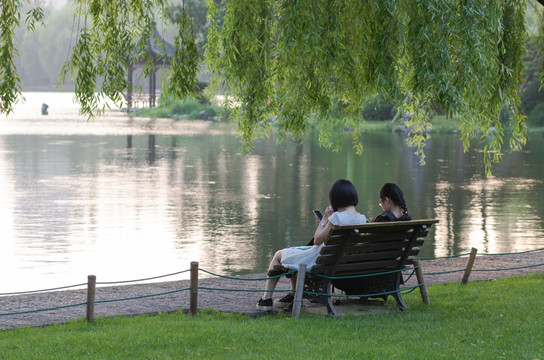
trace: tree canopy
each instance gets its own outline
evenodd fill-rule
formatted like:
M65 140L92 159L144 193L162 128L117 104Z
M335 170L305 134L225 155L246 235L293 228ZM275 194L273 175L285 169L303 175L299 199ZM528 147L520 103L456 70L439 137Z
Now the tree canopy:
M226 94L235 110L230 114L238 126L244 150L251 149L254 139L274 131L282 138L290 136L301 140L307 130L310 118L314 118L321 128L320 137L323 144L336 144L334 129L351 127L355 148L363 150L359 140L362 104L370 97L386 99L411 117L407 124L410 129L410 141L424 162L423 148L431 125L430 116L436 111L462 118L462 142L467 150L473 138L481 140L487 172L492 162L500 160L504 138L509 138L510 147L517 150L526 140L524 117L519 110L520 100L518 88L522 80L525 37L525 20L526 0L409 0L405 1L387 0L230 0L222 2L206 0L208 25L204 56L199 53L193 30L190 1L185 1L175 14L180 28L174 39L175 51L168 80L162 92L179 98L194 93L199 63L203 60L213 75L211 88L213 92ZM63 67L60 79L74 78L76 96L85 115L93 116L100 112L100 99L107 97L121 104L127 87L126 70L129 62L145 52L145 41L155 29L156 15L169 14L168 0L131 1L123 0L74 0L77 9L73 27L75 43L70 57ZM28 28L33 28L44 14L39 7L21 15L21 9L31 0L0 0L0 107L9 114L21 93L20 83L13 60L18 53L13 44L14 29L20 25L22 15ZM331 116L331 110L340 103L345 109L345 116L340 119ZM501 111L509 114L507 127L501 121ZM151 71L153 64L149 61L145 71Z

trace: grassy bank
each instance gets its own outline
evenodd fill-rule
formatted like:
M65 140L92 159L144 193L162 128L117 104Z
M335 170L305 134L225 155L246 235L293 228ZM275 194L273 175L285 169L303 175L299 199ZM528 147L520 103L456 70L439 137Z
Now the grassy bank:
M158 106L154 108L142 108L136 109L130 116L156 118L168 118L194 120L226 120L228 114L223 108L211 104L205 100L199 100L187 98L182 101L178 101L170 99L166 99Z
M199 101L195 99L186 99L181 102L169 99L156 108L141 108L134 111L130 116L154 118L166 118L196 120L204 120L227 121L229 112L220 106L213 105L206 101ZM430 133L448 133L459 132L461 129L461 121L457 118L446 118L446 116L435 116L432 121L433 126ZM404 125L399 121L393 123L387 120L377 121L369 120L364 123L363 127L364 131L392 131L404 129ZM533 134L544 134L544 127L530 127L528 131Z
M431 133L456 133L461 131L461 123L460 119L455 117L451 118L446 118L446 116L435 116L432 120L432 124ZM404 125L399 122L393 123L389 121L367 121L364 125L364 129L370 131L390 131L403 129ZM528 126L528 133L533 134L544 134L544 127ZM505 129L507 133L510 130Z
M185 358L280 359L298 358L335 359L359 358L364 359L544 359L544 310L542 306L544 274L519 277L488 282L470 283L464 286L456 284L436 285L429 288L431 305L423 305L418 292L407 294L405 300L411 309L404 313L392 312L342 318L330 318L306 315L296 320L284 314L254 318L205 310L193 317L179 313L153 316L123 317L99 319L90 325L83 320L41 328L21 328L2 332L0 339L0 359L83 358L124 359L128 358L179 359Z

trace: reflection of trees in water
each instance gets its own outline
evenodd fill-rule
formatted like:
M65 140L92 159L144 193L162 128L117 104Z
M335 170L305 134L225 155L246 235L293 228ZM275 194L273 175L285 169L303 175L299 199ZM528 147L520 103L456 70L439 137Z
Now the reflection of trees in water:
M359 193L359 210L370 218L378 213L377 193L383 182L396 182L403 188L409 209L414 218L438 218L441 222L433 227L421 252L422 256L438 256L468 252L473 245L481 251L498 252L543 247L544 232L542 190L544 142L542 137L529 142L526 152L507 154L490 179L485 178L480 152L463 153L456 135L434 136L429 143L427 165L421 168L412 150L405 144L403 134L390 133L364 134L365 151L361 156L355 154L349 142L337 154L320 147L312 137L300 147L287 142L277 146L274 139L257 141L254 153L245 157L237 155L240 143L234 135L124 135L118 136L9 135L3 137L4 167L15 166L13 170L4 172L4 181L13 181L17 189L6 194L5 204L11 204L10 213L15 214L11 234L19 240L11 248L28 255L27 238L34 236L41 242L33 251L52 247L40 231L51 228L59 239L47 260L60 268L69 262L89 265L93 270L98 264L118 273L129 269L146 276L188 268L190 261L199 261L202 268L225 274L264 271L273 253L283 247L305 244L311 237L317 223L311 209L326 207L331 183L342 176L354 181ZM50 196L40 196L40 191L47 188L52 191ZM11 252L0 243L2 253ZM32 228L22 226L31 222Z
M503 160L494 170L495 177L487 178L481 165L482 154L476 151L463 153L461 147L446 144L456 137L450 136L435 136L432 140L432 151L428 153L430 158L428 179L423 184L434 184L430 191L434 192L434 214L428 214L441 220L435 229L435 240L433 246L433 252L425 255L443 256L467 252L474 246L481 252L495 253L515 250L528 250L538 234L531 234L534 228L542 228L542 219L539 219L540 225L530 224L527 220L538 214L539 196L535 197L535 184L541 182L535 179L532 165L528 167L525 159L530 155L525 152L505 153Z

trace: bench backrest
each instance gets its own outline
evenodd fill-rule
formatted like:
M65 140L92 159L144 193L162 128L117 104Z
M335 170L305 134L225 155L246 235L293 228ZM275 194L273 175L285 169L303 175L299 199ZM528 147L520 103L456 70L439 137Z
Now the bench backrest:
M405 265L410 256L417 255L429 228L439 220L433 219L392 222L370 223L352 226L335 226L331 231L311 272L335 277L376 273L402 269Z

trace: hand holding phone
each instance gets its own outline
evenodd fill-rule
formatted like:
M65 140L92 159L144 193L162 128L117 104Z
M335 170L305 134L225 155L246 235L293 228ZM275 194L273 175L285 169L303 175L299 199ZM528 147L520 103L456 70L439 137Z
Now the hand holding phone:
M323 215L320 210L313 210L313 211L317 218L321 221L323 217Z

